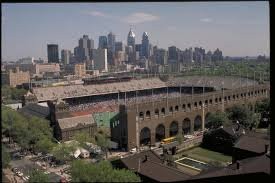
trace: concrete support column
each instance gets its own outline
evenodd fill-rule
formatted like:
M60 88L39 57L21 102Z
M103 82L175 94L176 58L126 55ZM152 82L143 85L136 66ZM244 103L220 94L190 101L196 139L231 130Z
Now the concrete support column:
M156 134L155 129L150 129L151 133L150 132L150 137L151 145L155 145L155 136Z
M170 130L169 125L166 125L165 128L165 138L168 138L170 135Z
M178 121L178 134L182 134L183 130L182 129L182 121Z
M205 103L203 103L202 106L202 130L206 129L205 128Z
M194 118L193 121L190 117L191 123L190 135L191 134L195 133L194 132Z
M137 120L139 121L136 121L136 146L138 151L139 151L140 145L140 136L139 123L141 121Z

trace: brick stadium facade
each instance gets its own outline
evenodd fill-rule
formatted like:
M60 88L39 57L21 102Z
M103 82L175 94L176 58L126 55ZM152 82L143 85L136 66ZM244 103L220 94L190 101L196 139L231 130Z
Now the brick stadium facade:
M254 86L244 87L235 89L211 92L203 94L185 95L177 98L165 99L158 101L150 101L136 104L124 105L120 105L119 121L112 121L111 128L112 140L117 141L120 146L129 150L135 147L139 148L142 143L148 143L148 141L152 144L164 138L174 136L178 133L188 134L192 134L196 131L204 130L208 115L211 113L218 111L222 111L236 104L241 104L249 106L253 111L256 101L269 97L270 91L270 85L256 85Z

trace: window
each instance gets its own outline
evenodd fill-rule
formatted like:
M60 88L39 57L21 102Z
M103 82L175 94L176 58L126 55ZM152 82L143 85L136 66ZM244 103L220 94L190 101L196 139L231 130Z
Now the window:
M165 115L165 108L162 108L161 110L161 114L164 115Z
M172 105L169 109L170 114L172 111L173 113L173 109Z
M146 118L150 118L150 111L147 111L146 114Z
M155 115L158 116L159 114L159 109L155 109Z
M179 111L179 107L177 106L175 106L175 111Z
M140 111L139 116L140 119L144 119L144 115L142 111L141 113Z
M185 103L184 105L183 103L182 108L185 112L186 107Z

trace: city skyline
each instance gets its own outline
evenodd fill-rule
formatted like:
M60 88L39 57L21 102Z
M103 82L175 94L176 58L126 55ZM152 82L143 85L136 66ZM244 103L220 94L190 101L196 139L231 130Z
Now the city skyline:
M107 36L109 32L113 32L116 37L116 41L122 41L125 46L127 43L127 36L131 26L136 36L136 44L141 44L142 36L143 32L147 32L151 43L167 50L171 46L175 46L183 50L190 47L202 47L212 51L218 48L222 50L225 56L255 56L264 54L269 57L269 11L268 2L185 2L177 3L66 3L50 3L2 4L2 61L8 60L15 61L23 57L31 56L38 58L47 59L47 44L58 44L59 48L59 52L63 49L67 49L71 51L78 45L78 40L85 34L94 40L94 44L97 49L99 36Z

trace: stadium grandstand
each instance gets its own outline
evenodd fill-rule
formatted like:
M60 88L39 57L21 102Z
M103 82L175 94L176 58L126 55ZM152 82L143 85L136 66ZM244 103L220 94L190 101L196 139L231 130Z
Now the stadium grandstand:
M164 82L158 78L142 79L135 79L128 77L123 79L110 77L102 78L98 81L103 81L104 85L93 82L97 80L90 80L93 84L77 85L61 86L41 88L33 88L32 92L39 102L62 100L69 105L69 110L73 116L95 113L110 112L117 112L119 104L130 104L144 102L144 101L161 100L167 98L179 97L181 95L190 95L205 92L209 92L223 88L228 89L237 88L241 86L250 86L257 83L254 81L243 78L227 77L198 77L194 76L190 77L186 76L181 78L172 78L165 82Z

